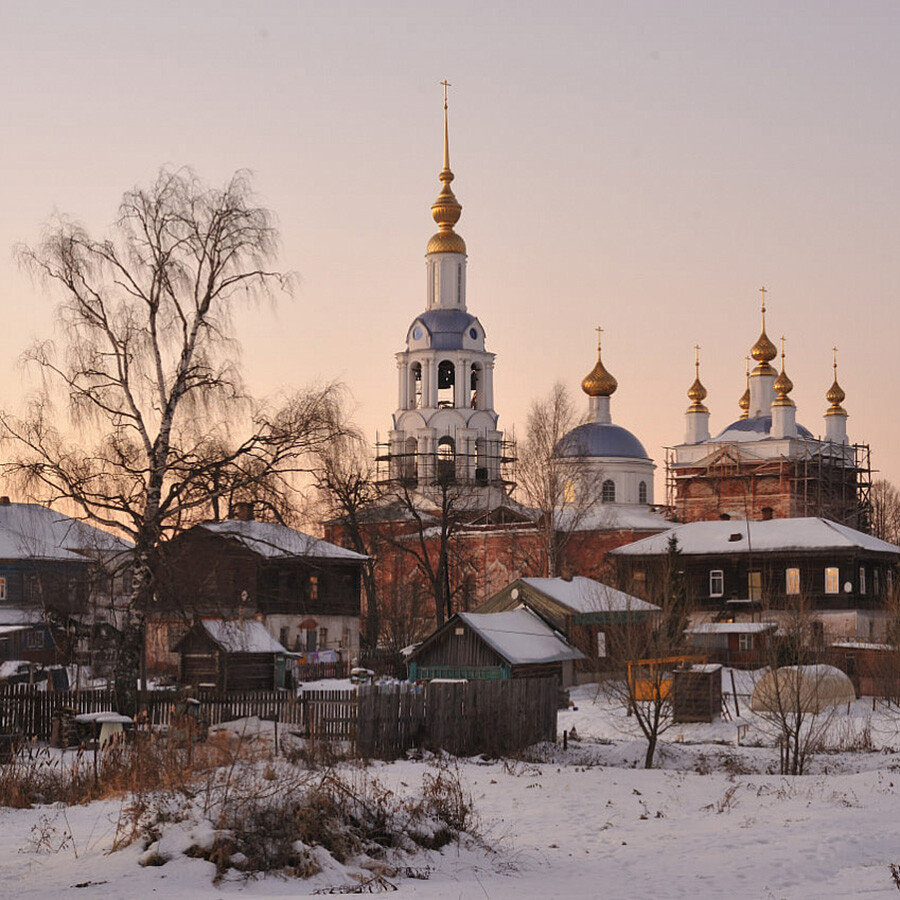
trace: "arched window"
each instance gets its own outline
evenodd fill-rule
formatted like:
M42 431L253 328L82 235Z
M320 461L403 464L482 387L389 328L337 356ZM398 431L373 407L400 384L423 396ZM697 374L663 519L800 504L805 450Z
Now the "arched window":
M475 479L478 484L487 484L489 479L487 455L487 443L485 438L480 437L475 440L476 452L476 458Z
M438 480L442 482L451 482L455 480L455 443L452 437L446 436L438 440L437 455L437 470Z
M479 394L481 375L480 366L472 363L470 377L470 408L475 409L480 408L480 398Z
M438 370L438 408L448 408L454 406L453 395L455 380L455 366L450 360L444 360L439 363Z
M410 388L409 392L410 408L418 409L422 407L422 368L421 363L415 362L410 368Z
M611 479L603 480L602 486L601 497L602 502L607 503L615 502L616 498L616 489L615 484Z
M417 485L418 467L418 451L417 442L414 436L406 439L404 450L404 455L401 468L401 477L406 485L413 486Z
M648 501L648 497L647 484L645 481L641 481L638 486L638 502L641 504L646 504Z

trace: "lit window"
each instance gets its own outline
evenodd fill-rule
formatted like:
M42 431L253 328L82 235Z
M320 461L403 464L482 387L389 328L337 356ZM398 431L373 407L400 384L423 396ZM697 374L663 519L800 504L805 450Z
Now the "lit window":
M647 485L645 481L641 481L638 486L638 502L641 504L646 504L648 501L648 496Z
M866 595L867 591L866 578L866 571L864 566L860 566L859 571L859 591L860 595Z
M309 581L309 599L314 600L318 599L318 576L310 576Z
M570 478L565 481L563 489L563 500L564 504L571 504L575 502L576 497L574 481Z
M799 568L788 568L785 570L786 586L786 594L791 595L796 595L800 593L800 572Z
M602 485L601 499L603 503L611 502L615 502L616 498L616 490L615 483L610 479L606 479Z
M761 572L757 571L752 571L748 573L748 598L752 600L760 600L762 596L762 583Z
M839 594L839 569L836 567L827 567L825 570L825 594Z
M6 589L6 578L2 577L0 580L0 600L6 600L7 596Z
M754 648L754 644L753 635L751 634L741 633L743 634L739 634L739 638L738 642L740 651L752 651Z
M711 570L709 574L709 593L710 597L721 597L724 593L724 574L723 570Z

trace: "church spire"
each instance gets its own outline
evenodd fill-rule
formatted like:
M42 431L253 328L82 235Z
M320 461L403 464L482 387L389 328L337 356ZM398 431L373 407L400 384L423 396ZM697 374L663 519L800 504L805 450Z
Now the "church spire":
M447 89L451 86L445 79L442 83L444 93L443 112L443 167L439 175L442 187L437 198L431 207L432 216L439 229L428 242L426 253L466 253L466 246L462 237L454 232L453 228L460 218L462 207L456 198L450 186L455 177L450 167Z
M709 440L709 409L702 403L708 394L700 379L699 368L700 345L695 345L695 379L687 393L689 398L692 402L686 413L686 443L699 443Z
M846 421L848 414L841 404L847 396L838 383L837 372L837 346L833 348L833 368L834 376L832 385L826 393L826 398L831 405L825 413L826 439L835 443L847 443Z

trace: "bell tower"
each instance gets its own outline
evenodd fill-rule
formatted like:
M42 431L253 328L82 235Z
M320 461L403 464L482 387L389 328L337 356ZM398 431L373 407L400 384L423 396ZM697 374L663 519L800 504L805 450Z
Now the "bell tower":
M426 274L425 311L415 318L407 331L405 349L396 354L398 374L398 401L389 438L388 466L390 479L423 489L440 481L481 486L499 485L502 432L497 429L498 415L494 408L493 383L494 355L485 349L485 330L477 318L466 310L466 243L454 229L463 210L450 185L455 178L450 166L447 90L450 84L443 82L443 165L438 178L442 187L430 210L438 229L428 241L425 258Z

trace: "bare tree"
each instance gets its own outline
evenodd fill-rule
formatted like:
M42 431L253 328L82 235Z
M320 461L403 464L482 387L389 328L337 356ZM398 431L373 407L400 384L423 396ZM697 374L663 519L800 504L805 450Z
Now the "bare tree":
M517 478L525 503L538 513L537 526L541 536L541 560L531 568L537 568L547 577L554 577L560 574L567 546L572 535L597 508L601 500L601 473L599 469L558 455L559 442L577 423L573 404L564 384L557 382L546 397L532 403L528 417L525 437L519 449Z
M876 537L894 544L900 544L900 491L890 482L884 479L880 479L873 482L870 493L872 533Z
M49 503L68 502L89 520L128 536L134 543L132 596L116 680L124 705L133 706L144 613L153 601L154 551L182 519L228 492L249 489L274 472L285 473L302 468L306 457L341 431L336 388L328 386L306 390L275 410L254 403L244 394L234 362L237 349L228 332L230 308L289 287L288 277L267 267L275 254L277 235L270 212L254 204L247 173L238 173L221 189L207 188L190 170L162 170L150 189L135 188L124 194L111 237L97 241L83 227L65 220L52 222L39 246L19 248L20 261L62 295L57 318L63 330L63 353L48 342L38 343L25 355L44 377L44 390L23 420L2 413L5 435L16 442L20 457L10 465ZM60 392L70 414L70 428L62 430L53 404Z

